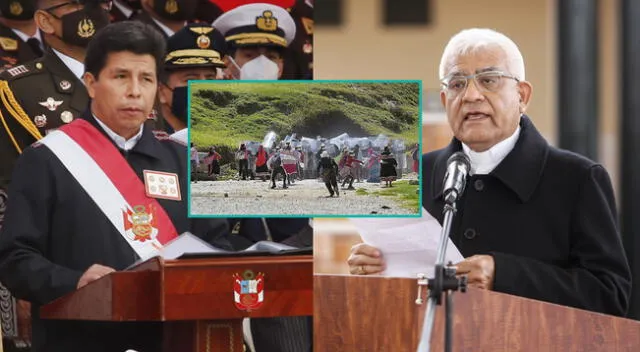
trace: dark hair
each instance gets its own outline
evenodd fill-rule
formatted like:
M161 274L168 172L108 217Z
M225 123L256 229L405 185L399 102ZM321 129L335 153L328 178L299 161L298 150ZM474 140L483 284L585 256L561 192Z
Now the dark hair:
M85 72L89 72L98 79L99 74L105 66L109 54L126 51L141 55L149 54L155 59L156 65L156 75L159 76L163 69L163 63L166 47L166 41L160 33L151 26L138 21L122 21L120 22L112 23L100 30L90 42L87 48L85 60Z

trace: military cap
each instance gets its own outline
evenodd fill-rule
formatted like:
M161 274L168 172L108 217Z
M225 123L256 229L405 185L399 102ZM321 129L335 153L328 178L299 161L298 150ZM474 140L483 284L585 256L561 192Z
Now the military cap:
M213 26L222 32L229 44L234 47L257 46L288 47L295 37L296 31L296 26L294 21L290 14L283 8L275 5L263 3L255 3L237 7L223 14L213 22Z
M168 39L167 46L167 53L165 57L165 69L170 70L174 69L200 67L226 67L222 59L227 53L227 44L222 34L217 30L208 25L197 23L191 23L178 31Z

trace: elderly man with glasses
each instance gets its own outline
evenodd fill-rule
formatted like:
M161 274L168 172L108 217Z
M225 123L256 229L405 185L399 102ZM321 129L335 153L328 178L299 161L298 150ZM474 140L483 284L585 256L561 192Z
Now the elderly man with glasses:
M458 209L449 236L467 259L456 264L457 275L467 275L471 286L624 317L628 309L631 284L631 275L622 245L618 226L614 194L608 173L602 166L582 156L550 146L537 130L525 112L532 95L532 85L525 80L524 60L516 44L503 34L487 29L469 29L459 33L450 40L443 53L439 71L442 85L441 96L454 137L447 147L424 155L422 165L424 178L423 207L442 224L443 218L443 182L449 157L460 150L469 157L471 164L466 191L457 204ZM368 245L355 245L348 261L353 274L375 274L383 271L385 263L380 251Z

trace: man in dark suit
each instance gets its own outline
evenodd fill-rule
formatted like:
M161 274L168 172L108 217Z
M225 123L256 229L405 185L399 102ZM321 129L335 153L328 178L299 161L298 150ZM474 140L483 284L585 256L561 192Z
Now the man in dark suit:
M35 59L41 56L43 52L43 48L42 39L33 19L36 6L36 0L8 0L0 2L0 71Z
M452 38L444 51L439 72L442 82L441 97L454 138L446 148L425 154L423 158L424 189L422 206L442 224L444 203L442 186L448 159L454 152L463 151L472 162L465 193L457 203L458 210L453 221L450 237L466 259L456 265L458 275L467 275L470 285L477 287L623 317L628 310L631 285L631 275L619 233L614 195L608 174L602 166L582 156L550 146L536 129L530 118L524 115L531 98L532 86L525 79L524 60L515 43L504 35L488 29L464 30ZM384 270L384 261L377 249L362 244L354 246L349 260L350 269L353 274L373 274Z
M128 348L144 351L161 351L162 326L151 322L128 323L40 320L39 307L116 270L123 270L139 259L146 259L158 253L158 249L185 231L189 231L217 247L232 249L225 238L228 232L227 221L220 219L188 219L185 195L187 191L187 151L185 146L155 134L144 124L155 100L159 73L165 54L164 38L148 25L136 22L119 22L108 26L99 32L87 49L85 83L91 102L89 108L81 117L53 132L25 150L15 165L15 178L10 187L7 217L0 234L0 277L14 295L33 302L33 351L124 351Z

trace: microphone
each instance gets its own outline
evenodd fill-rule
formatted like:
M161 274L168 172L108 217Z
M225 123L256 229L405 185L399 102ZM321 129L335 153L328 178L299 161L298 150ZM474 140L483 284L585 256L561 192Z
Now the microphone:
M457 201L464 191L466 184L466 178L470 169L470 159L462 152L455 152L447 161L447 171L444 178L443 195L446 204L451 205Z

